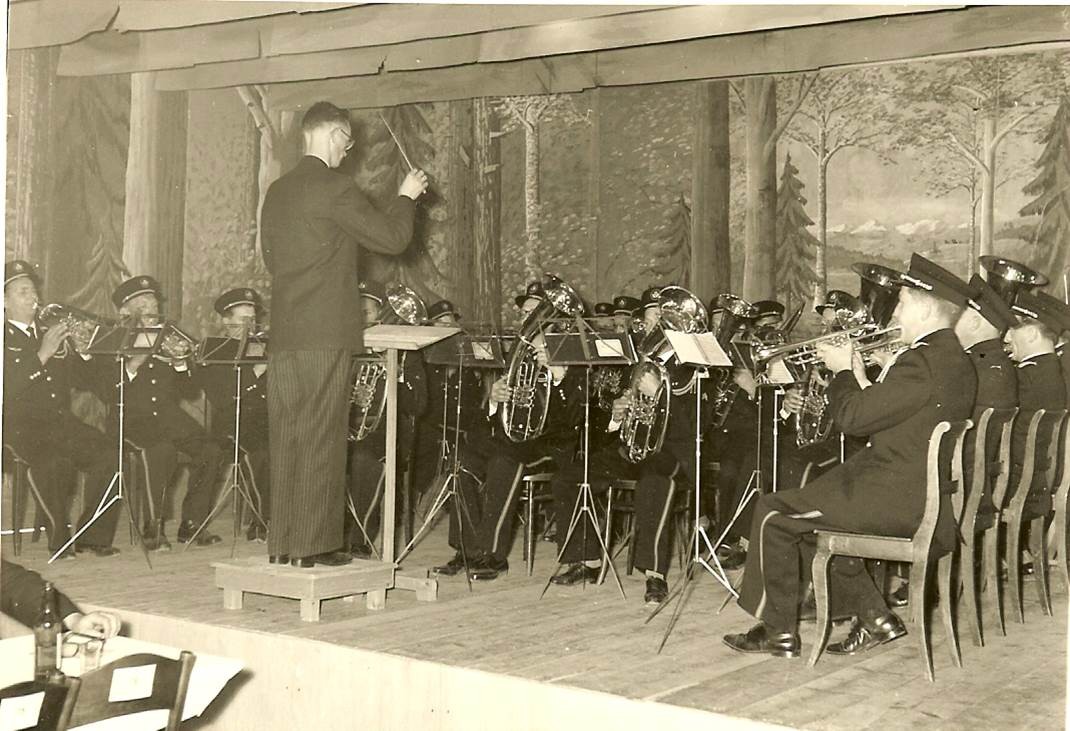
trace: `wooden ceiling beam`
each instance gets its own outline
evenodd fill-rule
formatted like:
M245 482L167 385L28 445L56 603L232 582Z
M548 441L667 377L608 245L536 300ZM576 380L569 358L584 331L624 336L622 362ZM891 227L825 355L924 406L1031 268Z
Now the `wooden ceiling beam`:
M72 43L90 34L105 30L115 16L119 6L118 0L81 0L76 3L61 3L50 0L28 0L11 3L8 9L8 48L12 50Z
M350 108L373 107L425 101L440 101L486 96L556 93L595 87L813 71L824 68L864 65L978 52L1010 47L1063 48L1068 36L1063 29L1062 8L1054 6L979 6L961 10L892 18L869 19L843 23L685 41L632 48L491 64L478 64L422 71L409 71L328 80L269 84L266 91L272 108L297 110L318 99L330 99Z
M312 13L358 6L365 3L325 2L282 2L271 0L216 0L212 2L201 0L169 0L163 3L156 0L122 0L112 28L122 32L148 31L202 25L276 15Z

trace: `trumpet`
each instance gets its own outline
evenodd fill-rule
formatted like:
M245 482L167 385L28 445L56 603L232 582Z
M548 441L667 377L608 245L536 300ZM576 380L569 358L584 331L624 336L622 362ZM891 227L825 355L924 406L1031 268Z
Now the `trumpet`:
M870 354L900 346L900 330L899 326L882 328L872 325L863 325L851 329L833 332L802 341L784 345L763 345L754 349L754 362L757 367L762 367L775 360L783 359L786 365L800 369L822 363L821 358L817 354L817 347L823 344L837 345L849 342L854 344L855 352L862 354L864 363L872 362Z

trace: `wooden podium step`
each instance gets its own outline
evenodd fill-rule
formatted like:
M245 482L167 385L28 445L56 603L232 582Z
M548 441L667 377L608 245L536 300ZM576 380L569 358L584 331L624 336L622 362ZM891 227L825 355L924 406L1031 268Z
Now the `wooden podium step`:
M299 600L301 620L312 622L319 621L321 600L343 597L347 601L354 601L357 595L366 594L366 606L370 609L382 609L385 605L386 590L395 588L415 591L419 600L434 601L437 597L437 581L433 579L396 575L394 566L379 561L355 559L351 564L337 567L319 566L309 569L269 563L265 555L214 562L217 587L223 588L223 608L236 610L243 607L244 593L249 592Z

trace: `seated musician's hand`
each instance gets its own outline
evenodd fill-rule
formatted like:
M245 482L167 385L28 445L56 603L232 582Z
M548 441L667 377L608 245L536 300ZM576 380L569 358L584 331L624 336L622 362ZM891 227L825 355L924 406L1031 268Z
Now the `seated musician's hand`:
M428 184L427 174L423 171L418 169L412 169L406 176L399 187L398 194L415 200L426 191Z
M42 365L55 355L63 345L65 339L69 333L70 329L67 323L61 321L45 332L41 339L38 351L38 357Z
M510 397L510 390L507 381L504 376L495 381L491 388L490 400L494 403L505 403L509 401Z
M733 371L733 380L735 384L745 391L746 391L749 397L753 398L756 391L757 385L754 375L748 368L735 368Z
M549 361L547 349L544 337L540 334L536 334L532 339L531 343L534 350L536 361L539 366L543 368L547 367Z
M612 419L617 422L623 421L631 405L632 397L630 393L626 393L613 401L612 408Z
M797 388L791 388L786 391L782 405L783 410L791 414L797 414L801 410L804 403L804 398L802 392Z
M853 353L852 364L852 371L859 385L864 388L871 384L866 373L865 365L861 356L859 353Z
M891 360L895 354L895 350L885 349L877 349L869 351L868 355L871 360L883 368Z
M840 344L827 342L816 345L816 356L834 373L852 369L852 364L854 352L853 346L848 340Z
M64 619L64 624L74 631L83 634L106 639L116 636L121 628L121 621L118 615L111 612L95 611L86 614L76 613L70 615Z

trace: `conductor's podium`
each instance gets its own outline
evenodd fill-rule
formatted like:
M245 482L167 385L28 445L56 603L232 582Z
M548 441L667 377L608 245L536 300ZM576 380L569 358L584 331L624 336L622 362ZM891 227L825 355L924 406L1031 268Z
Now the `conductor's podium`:
M357 595L365 594L368 609L385 608L386 592L391 589L415 590L418 599L431 601L437 597L437 582L429 578L404 576L396 572L395 555L395 530L397 415L398 350L419 350L459 332L456 328L421 326L377 325L364 330L364 346L385 351L387 378L385 475L382 509L382 560L355 560L350 564L339 567L318 566L309 569L269 564L266 556L230 560L213 563L216 573L216 585L223 589L225 609L242 609L244 593L250 592L300 600L300 617L306 621L318 621L321 600L340 597L353 601Z

